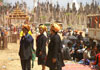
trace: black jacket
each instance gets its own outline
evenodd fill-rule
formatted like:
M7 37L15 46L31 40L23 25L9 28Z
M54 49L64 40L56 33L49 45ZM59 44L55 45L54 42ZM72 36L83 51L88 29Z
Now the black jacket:
M33 49L33 39L31 35L27 34L27 35L22 37L20 41L20 46L19 55L22 60L30 59L32 57L32 53L31 49Z
M47 58L46 65L47 66L51 68L54 68L58 66L56 65L62 66L60 67L64 66L64 63L63 62L61 50L62 46L60 36L57 34L56 34L52 36L51 39L51 40L48 47L48 54ZM53 63L52 60L54 58L56 58L57 62L56 60L56 63Z
M42 53L42 57L45 57L46 55L46 43L47 39L45 35L43 34L42 34L38 36L36 42L36 47L37 45L36 52L36 56L39 57L41 55L39 55L41 51Z

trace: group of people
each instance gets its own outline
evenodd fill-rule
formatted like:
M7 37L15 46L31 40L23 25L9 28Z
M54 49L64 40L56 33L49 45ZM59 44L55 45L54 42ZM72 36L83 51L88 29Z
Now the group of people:
M39 33L41 33L37 36L36 41L36 55L38 59L38 65L41 65L42 66L42 70L45 70L45 66L49 67L50 70L62 70L62 68L64 65L63 59L62 57L62 53L61 48L62 50L62 44L60 36L58 34L59 30L61 29L59 25L57 23L53 23L52 25L51 23L50 33L51 33L49 37L50 41L48 43L48 54L46 54L46 46L48 38L46 37L44 33L47 29L45 25L41 24L40 24L38 28L39 28ZM23 25L22 29L23 33L23 34L20 41L20 45L19 54L21 62L22 70L31 70L31 64L32 54L35 54L31 52L33 51L31 50L34 50L34 46L33 48L34 43L33 43L34 41L33 36L28 33L30 30L30 29L29 25Z
M64 60L71 60L76 61L82 64L94 66L96 68L100 70L100 44L95 41L96 40L89 39L88 34L85 34L85 37L83 37L82 32L79 32L79 35L77 30L73 31L73 32L72 34L70 30L68 30L66 34L61 34L63 35L63 39L62 41L58 33L59 32L61 28L57 23L53 23L52 25L51 23L50 30L50 35L48 36L45 35L46 30L47 32L47 28L44 24L40 24L38 28L39 28L39 33L41 33L37 36L36 41L36 53L33 53L32 50L34 50L34 46L33 48L34 42L34 38L33 38L31 33L30 32L30 27L27 23L27 25L23 25L22 28L21 38L20 43L20 47L19 54L21 62L22 70L31 70L31 61L33 57L32 58L32 54L36 54L36 56L38 59L38 65L41 65L42 66L42 70L45 70L45 66L49 67L49 70L62 70L62 68L64 65L63 59ZM46 46L48 46L48 54L46 54Z
M76 30L72 32L69 30L65 33L66 32L63 33L64 39L62 41L63 47L63 51L62 49L63 53L63 59L66 60L72 60L82 64L89 65L94 67L100 70L100 46L99 42L95 41L97 40L89 39L87 32L85 35L85 37L83 36L83 32L79 32L79 34L77 30Z

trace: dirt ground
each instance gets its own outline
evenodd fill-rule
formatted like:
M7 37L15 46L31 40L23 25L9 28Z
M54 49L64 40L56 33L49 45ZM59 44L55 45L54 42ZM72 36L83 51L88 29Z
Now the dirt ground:
M19 50L19 41L16 43L10 43L8 44L8 48L4 50L0 50L0 70L23 70L21 68L20 59L18 54ZM31 70L42 70L40 65L39 67L37 64L37 57L34 63L34 68ZM34 39L35 41L35 35L33 35ZM50 70L47 68L46 66L46 70ZM35 44L34 43L34 45L35 45Z

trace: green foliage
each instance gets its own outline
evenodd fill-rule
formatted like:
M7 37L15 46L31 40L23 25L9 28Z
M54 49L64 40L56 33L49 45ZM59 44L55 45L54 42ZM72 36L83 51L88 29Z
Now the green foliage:
M46 26L50 26L50 24L45 24Z
M70 16L72 14L70 13L65 13L66 16Z
M41 17L39 18L46 19L46 16L39 16Z

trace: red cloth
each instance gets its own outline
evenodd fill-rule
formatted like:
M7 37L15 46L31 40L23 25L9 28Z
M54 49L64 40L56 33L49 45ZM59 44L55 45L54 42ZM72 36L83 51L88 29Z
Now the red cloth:
M76 64L71 63L70 65L69 63L65 65L62 69L63 70L96 70L94 69L93 69L89 66L88 65Z
M100 54L99 52L96 56L96 59L94 63L92 64L94 65L98 64L99 68L100 66Z

